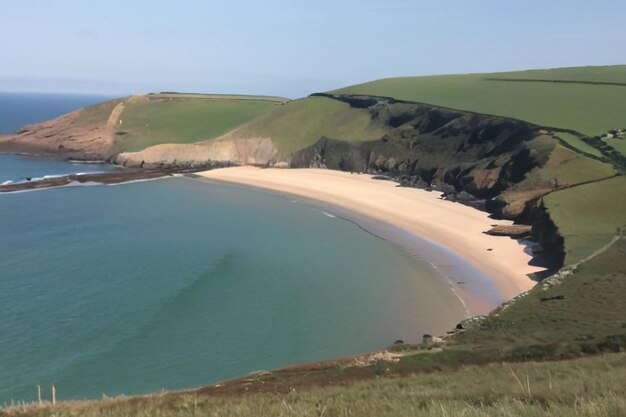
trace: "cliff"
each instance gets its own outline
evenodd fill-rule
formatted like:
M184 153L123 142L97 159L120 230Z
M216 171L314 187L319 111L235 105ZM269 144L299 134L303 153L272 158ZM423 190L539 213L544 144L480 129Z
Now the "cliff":
M270 138L249 138L225 137L220 139L190 144L162 144L153 146L138 152L126 152L118 154L114 159L115 164L129 167L154 168L168 167L183 168L203 168L211 165L211 163L216 162L238 165L275 165L278 152Z
M120 148L116 142L114 132L110 124L105 121L88 124L81 123L80 116L83 110L78 110L52 120L26 126L13 135L8 135L0 138L0 151L9 152L19 152L39 154L50 154L66 158L89 160L106 160L119 152Z

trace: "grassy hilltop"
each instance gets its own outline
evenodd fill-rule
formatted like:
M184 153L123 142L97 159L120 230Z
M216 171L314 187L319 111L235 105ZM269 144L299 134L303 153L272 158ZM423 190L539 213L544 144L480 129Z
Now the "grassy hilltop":
M259 96L201 94L159 93L115 99L75 111L50 121L26 126L20 132L0 138L0 150L53 154L60 154L66 157L81 159L110 160L120 153L138 151L157 144L185 144L214 139L235 128L266 113L273 108L288 102L285 98Z
M356 109L346 103L323 97L309 97L292 101L283 106L275 108L240 128L242 135L270 137L282 153L287 155L312 145L321 137L327 137L340 138L345 141L356 142L378 139L384 135L388 129L381 125L372 122L369 112L365 109Z
M314 144L323 137L357 143L380 139L396 128L373 116L369 106L356 106L332 98L333 94L391 97L398 100L522 120L540 126L556 129L555 134L570 147L596 158L609 158L613 151L626 157L626 145L619 139L607 138L593 143L584 138L599 136L614 128L625 128L624 113L626 106L626 66L589 67L478 74L392 78L365 83L336 90L326 97L308 97L292 101L278 97L166 93L117 99L81 110L78 120L69 127L81 127L87 130L79 133L85 136L92 129L108 124L112 130L96 136L96 141L112 135L107 151L98 152L106 158L120 152L136 152L157 144L185 144L215 139L230 132L237 138L270 137L282 158L287 157ZM50 136L42 135L38 142L45 143ZM57 133L60 137L67 125ZM56 152L56 144L48 150ZM80 146L70 147L80 151Z
M86 108L80 113L79 124L90 125L105 122L110 118L115 107L122 103L123 109L116 119L115 130L116 139L122 143L121 148L126 151L137 151L153 145L164 143L191 143L215 138L237 127L266 113L273 107L288 101L282 98L261 96L160 93L115 100Z
M626 66L568 68L497 73L394 78L374 81L337 90L333 93L371 95L393 97L397 99L425 103L457 109L520 119L539 125L574 130L589 136L599 135L610 129L622 127L625 122L623 110L626 106Z

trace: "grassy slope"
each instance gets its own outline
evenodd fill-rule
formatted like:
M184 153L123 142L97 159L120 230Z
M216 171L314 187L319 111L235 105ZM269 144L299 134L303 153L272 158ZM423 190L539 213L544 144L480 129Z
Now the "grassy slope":
M544 198L544 202L549 211L551 217L558 227L561 234L565 238L566 260L566 265L575 263L588 256L595 250L610 241L615 234L617 227L626 226L626 177L621 176L611 179L579 186L553 193Z
M147 417L220 416L286 416L388 416L392 417L413 416L557 416L568 417L587 416L591 417L624 415L626 411L626 390L623 382L626 378L626 354L614 354L565 362L514 364L494 364L482 367L470 366L457 370L413 376L401 379L383 378L364 381L341 387L333 386L302 391L295 390L287 394L256 394L233 397L225 396L213 397L191 392L183 394L164 394L135 399L106 399L99 402L79 402L15 408L0 411L1 417L36 416L77 417L128 416Z
M557 143L549 153L549 158L545 165L540 168L536 168L526 175L525 179L517 185L511 188L513 191L519 188L543 188L547 185L553 185L556 178L559 186L569 186L595 180L606 178L615 175L615 171L610 164L586 157ZM540 138L534 140L529 146L537 148L542 145L535 143L544 139Z
M287 100L275 97L227 95L187 94L155 94L151 95L113 100L83 109L77 122L84 126L105 123L116 105L124 102L124 109L119 118L123 124L116 124L116 140L121 142L125 151L136 151L160 143L190 143L215 138L251 120L264 114L277 105Z
M521 119L540 125L575 130L590 136L600 134L612 128L626 126L626 86L596 85L565 83L525 82L512 82L488 80L490 78L546 79L584 81L626 82L626 65L613 67L593 67L502 73L393 78L370 82L341 89L334 92L340 93L390 96L399 99L426 103L458 109Z
M626 240L622 240L595 258L579 266L573 275L567 277L558 285L539 284L527 295L502 311L492 314L481 328L455 336L455 349L464 350L502 352L513 349L520 360L530 353L525 351L525 347L540 346L535 353L534 357L561 355L578 355L583 347L588 346L591 351L595 351L598 344L604 342L608 336L621 335L626 339L626 300L623 296L626 292ZM563 299L544 300L563 295Z
M122 124L117 126L118 131L128 132L127 136L123 139L127 145L125 150L136 151L160 143L190 143L215 138L265 113L275 106L275 102L254 99L222 97L212 99L184 97L176 98L157 96L151 96L146 102L127 102L121 116Z
M576 67L552 69L544 69L498 73L495 77L499 78L528 80L546 80L563 81L586 82L608 82L613 83L626 84L626 65L615 65L611 66L596 66Z
M78 119L78 124L84 126L106 123L113 110L118 103L126 102L127 98L118 98L101 103L86 107L82 109Z
M579 137L573 134L565 132L558 132L557 135L560 139L576 149L584 153L600 158L602 157L602 153L597 149L584 141Z
M626 156L626 139L621 139L615 138L611 139L605 138L607 139L603 139L606 143L617 151Z
M304 148L313 144L321 137L338 138L348 141L363 141L381 138L385 131L381 127L371 124L369 112L365 110L351 108L348 104L322 97L311 97L293 101L283 106L276 107L264 116L257 119L242 127L241 131L244 135L270 137L282 152L287 154Z

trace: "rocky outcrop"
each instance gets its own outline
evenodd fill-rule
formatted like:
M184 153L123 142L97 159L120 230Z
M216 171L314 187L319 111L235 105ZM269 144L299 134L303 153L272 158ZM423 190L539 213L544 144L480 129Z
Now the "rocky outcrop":
M543 250L547 257L553 261L555 267L561 267L564 263L565 255L564 240L544 205L542 200L538 200L535 204L529 205L526 214L532 221L532 228L531 233L534 240L540 243Z
M516 202L503 201L501 205L488 205L491 200L513 185L522 181L527 173L541 163L540 155L525 144L540 134L538 128L525 122L503 118L469 113L385 98L334 95L328 96L359 108L369 108L373 123L389 126L391 130L379 140L364 142L349 142L336 138L321 138L313 145L294 154L291 160L292 167L323 167L348 171L383 173L392 177L403 185L433 189L444 192L444 198L464 203L480 209L490 209L502 217L507 211L507 206Z
M137 152L119 154L115 159L115 164L131 167L153 168L158 167L189 167L205 168L216 164L251 165L276 165L280 162L277 159L278 152L270 138L237 138L229 135L219 139L191 144L166 144L156 145Z
M106 123L92 124L82 124L79 120L81 109L52 120L26 126L15 134L0 139L0 151L11 152L20 152L42 154L52 154L63 157L87 160L107 160L117 153L119 149L115 141L113 131Z
M496 225L489 230L483 233L494 236L507 236L516 239L521 239L530 237L531 233L532 227L528 225Z

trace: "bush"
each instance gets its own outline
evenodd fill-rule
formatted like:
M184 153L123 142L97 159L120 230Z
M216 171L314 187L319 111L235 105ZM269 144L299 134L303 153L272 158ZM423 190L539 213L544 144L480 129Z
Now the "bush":
M516 347L505 355L505 360L524 362L522 361L541 360L545 360L556 357L558 352L557 346L553 344L548 345L533 345Z

